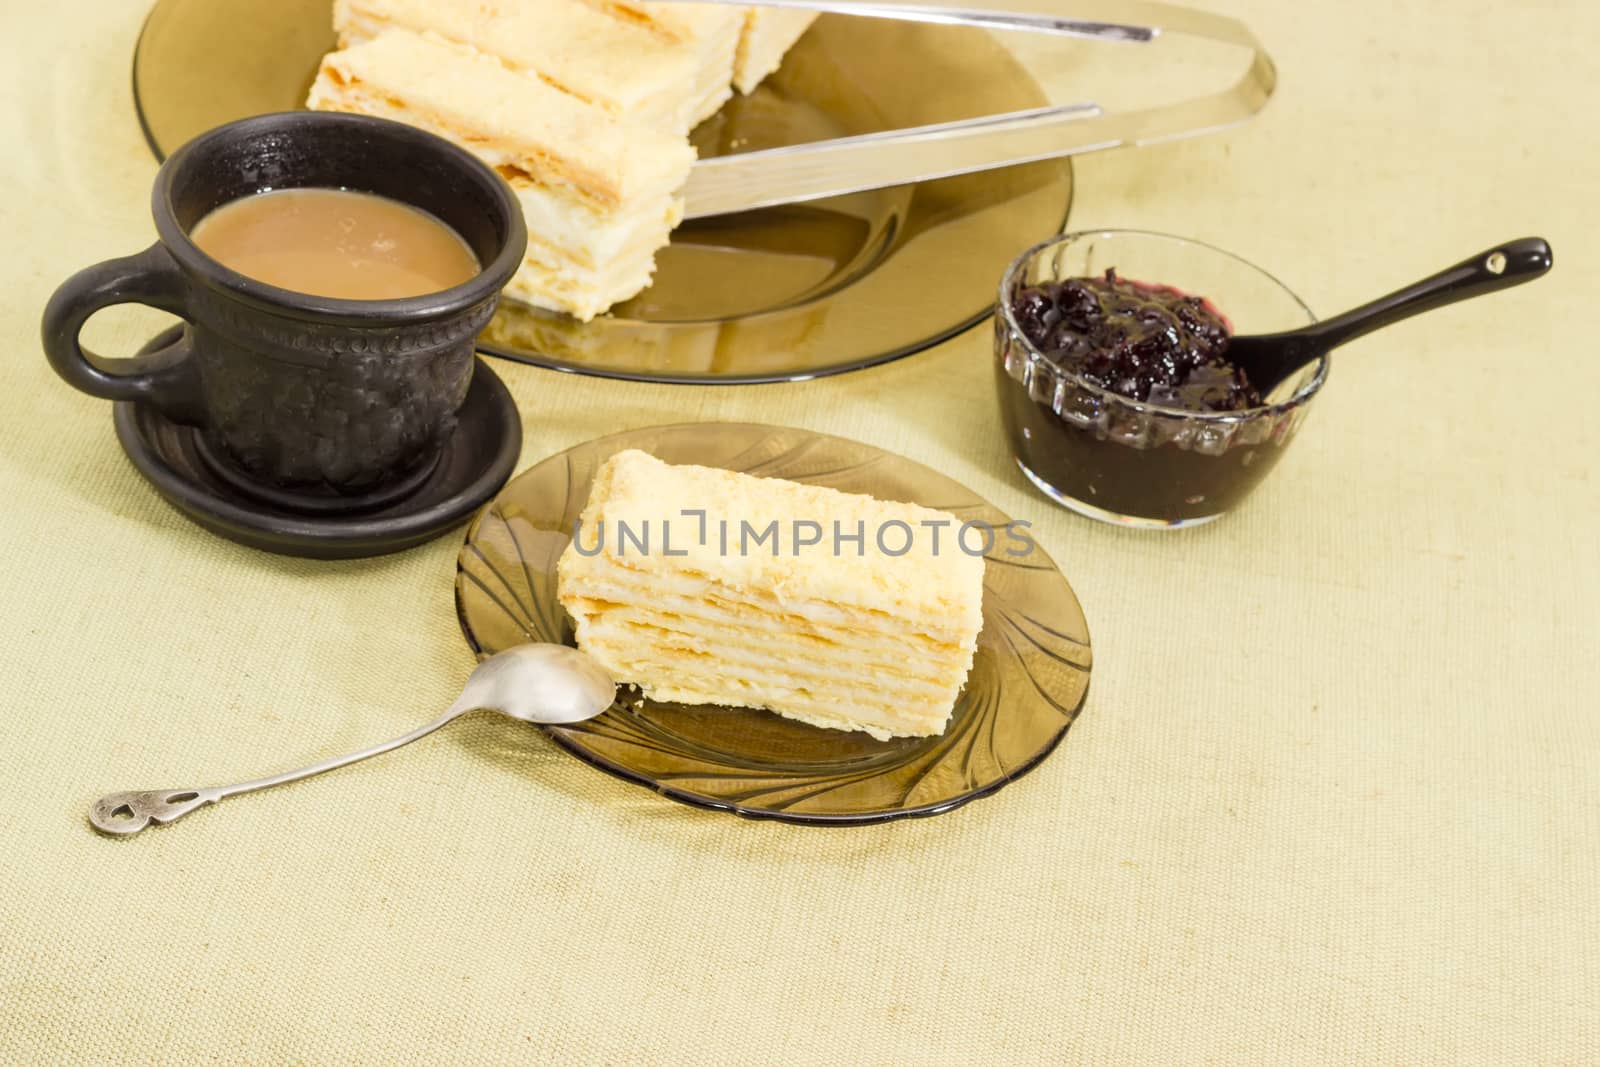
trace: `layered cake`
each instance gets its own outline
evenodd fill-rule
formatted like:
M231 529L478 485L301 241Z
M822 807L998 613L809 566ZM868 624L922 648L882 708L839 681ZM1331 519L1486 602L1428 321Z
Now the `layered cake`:
M518 196L529 230L527 260L505 291L514 298L588 319L646 286L654 269L654 258L683 214L678 195L695 153L681 136L623 119L486 54L433 35L391 28L364 42L325 56L310 92L309 106L394 119L430 130L475 152L504 176Z
M733 84L741 93L750 93L765 78L779 67L784 56L818 17L819 11L770 7L751 7L746 15L734 64Z
M558 598L574 620L577 643L621 682L634 683L652 700L766 709L816 726L865 732L879 739L943 733L971 666L980 625L984 560L957 547L960 521L945 512L814 486L703 467L671 465L631 449L609 459L597 474L573 540L558 562Z
M710 117L731 95L730 85L734 79L736 59L746 24L746 7L717 3L656 3L631 0L581 0L620 21L634 23L647 29L663 40L690 51L699 73L698 82L700 97L695 122ZM544 0L520 0L537 6Z
M336 0L333 19L341 47L350 47L394 27L433 33L500 59L512 68L534 74L556 88L621 117L663 130L687 133L698 120L704 101L695 57L690 50L665 41L645 27L610 17L580 0L541 0L537 3L488 4L473 0Z
M501 170L521 199L530 237L527 263L505 291L511 298L586 320L644 289L684 210L678 192L694 159L687 133L738 90L749 93L780 61L816 13L712 3L656 3L645 0L334 0L334 25L341 49L325 57L307 102L311 108L359 112L411 123L454 140Z

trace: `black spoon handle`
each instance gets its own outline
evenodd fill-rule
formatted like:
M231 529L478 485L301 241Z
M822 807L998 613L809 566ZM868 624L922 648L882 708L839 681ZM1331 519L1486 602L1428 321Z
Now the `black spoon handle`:
M1295 333L1296 340L1317 351L1325 351L1412 316L1456 302L1528 282L1548 272L1554 263L1550 245L1542 238L1530 237L1506 242L1436 274L1383 297Z

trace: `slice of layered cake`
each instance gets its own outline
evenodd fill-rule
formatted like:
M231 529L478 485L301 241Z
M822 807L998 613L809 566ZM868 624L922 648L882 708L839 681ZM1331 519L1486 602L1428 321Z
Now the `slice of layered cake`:
M558 563L559 599L575 622L577 643L620 681L635 683L653 700L767 709L820 727L864 731L877 738L935 735L944 730L973 660L980 624L984 561L958 546L959 520L944 512L820 487L702 467L671 465L632 449L608 459L597 474L575 536Z
M373 38L325 56L307 102L314 109L354 112L402 121L434 132L471 150L505 176L520 200L529 233L527 262L505 290L512 297L586 320L648 286L658 252L682 217L683 203L676 193L686 178L695 154L681 135L635 123L553 87L535 74L514 69L500 59L435 36L390 27Z
M706 94L696 52L632 20L618 18L578 0L335 0L334 25L341 47L349 47L394 27L435 34L503 60L508 66L538 75L554 87L609 111L613 116L686 135L701 116Z

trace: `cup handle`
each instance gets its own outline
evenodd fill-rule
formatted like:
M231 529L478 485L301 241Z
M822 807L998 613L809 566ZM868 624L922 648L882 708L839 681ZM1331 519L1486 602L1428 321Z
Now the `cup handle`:
M47 305L42 322L43 347L51 366L68 384L90 395L106 399L149 403L178 422L197 425L203 420L189 330L175 342L145 355L117 360L107 360L82 348L79 337L83 325L96 311L119 303L141 303L189 319L189 284L169 252L159 243L136 255L110 260L84 269L59 286Z

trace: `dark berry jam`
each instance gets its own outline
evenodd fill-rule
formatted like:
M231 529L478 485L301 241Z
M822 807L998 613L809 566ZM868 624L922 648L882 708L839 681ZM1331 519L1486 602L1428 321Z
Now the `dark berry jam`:
M1101 278L1075 278L1021 289L1013 299L1014 318L1028 340L1057 366L1099 387L1137 401L1194 411L1231 412L1261 406L1261 397L1242 371L1224 358L1231 334L1230 324L1203 298L1184 294L1172 288L1120 279L1112 268Z
M1066 499L1115 516L1164 523L1192 521L1219 516L1245 497L1276 462L1292 423L1262 413L1221 420L1203 417L1215 413L1237 413L1260 407L1263 400L1244 374L1225 359L1232 326L1207 300L1171 288L1125 280L1108 270L1104 277L1078 278L1023 288L1013 297L1012 312L1018 326L1050 366L1041 366L1002 318L997 320L997 374L1003 418L1018 459L1030 475ZM1165 413L1135 406L1118 398L1172 410Z

